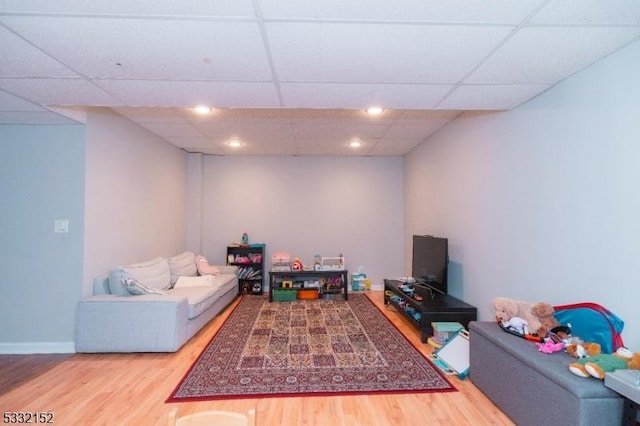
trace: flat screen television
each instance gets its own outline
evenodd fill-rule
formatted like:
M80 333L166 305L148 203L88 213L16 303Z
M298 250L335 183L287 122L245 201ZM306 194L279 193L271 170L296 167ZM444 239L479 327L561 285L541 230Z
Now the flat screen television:
M414 235L413 240L412 275L418 283L423 284L441 293L446 295L448 291L448 239L439 237Z

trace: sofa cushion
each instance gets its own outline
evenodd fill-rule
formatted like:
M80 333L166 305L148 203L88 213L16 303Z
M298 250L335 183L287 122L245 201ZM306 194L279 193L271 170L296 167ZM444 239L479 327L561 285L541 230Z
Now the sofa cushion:
M170 271L167 259L162 257L158 257L148 261L126 266L119 266L111 271L109 279L109 286L112 294L128 295L129 293L122 284L122 278L134 278L147 287L160 290L165 290L169 288L170 284Z
M195 318L205 311L223 295L233 288L235 292L237 286L234 275L220 275L215 277L211 277L211 285L205 286L175 287L169 291L170 294L184 296L187 298L188 306L188 318L191 319Z
M141 283L137 280L133 278L128 277L122 279L122 284L129 293L133 295L154 294L158 294L160 295L165 294L165 291L156 289L150 288Z
M195 261L196 257L194 253L190 251L186 251L178 255L169 258L168 261L171 277L171 287L175 284L179 276L196 276L198 272Z

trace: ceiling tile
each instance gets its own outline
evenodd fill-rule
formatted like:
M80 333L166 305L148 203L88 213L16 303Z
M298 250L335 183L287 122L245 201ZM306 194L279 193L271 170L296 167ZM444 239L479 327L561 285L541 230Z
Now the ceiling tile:
M290 108L346 108L361 109L374 105L380 105L390 109L426 109L435 107L438 103L453 86L449 85L404 84L373 84L301 83L281 83L280 87L284 104Z
M607 55L625 44L632 38L640 35L640 28L611 27L528 27L519 31L469 77L464 83L533 84L553 84Z
M500 109L507 110L515 108L524 102L534 97L548 89L551 85L461 85L439 104L439 107L450 109L459 109L486 110L495 110Z
M455 83L471 71L477 62L483 58L508 36L512 28L507 26L465 26L362 24L267 23L266 27L277 76L283 82L395 83L399 82L432 84Z
M0 90L0 111L32 112L43 112L48 111L41 106L25 100L13 95L6 92Z
M615 0L615 5L608 1L596 0L552 0L531 19L531 24L551 24L572 25L576 24L623 25L640 25L640 2L636 0Z
M423 141L416 141L412 139L392 139L386 138L383 140L376 144L370 149L369 154L374 155L401 156L405 154L412 149L421 143Z
M351 20L360 21L367 20L384 21L463 22L517 23L521 21L544 0L492 0L491 7L487 7L487 0L404 0L400 2L391 2L387 0L325 0L321 1L313 0L259 0L260 7L266 19L285 18L330 20Z
M190 124L168 123L141 123L140 125L152 132L165 137L170 138L184 137L187 138L203 138L202 134Z
M74 124L78 124L77 122L58 114L52 112L22 111L0 111L0 124L33 124L37 125Z
M78 75L36 47L11 32L4 27L0 25L0 46L2 46L2 53L0 59L0 76L7 77L37 77L41 76L56 77L78 77Z
M137 107L114 107L113 110L126 117L130 120L137 123L165 123L188 124L188 122L179 112L180 108L159 108Z
M0 89L4 90L42 105L70 105L119 106L123 104L120 101L110 96L99 88L87 81L82 79L56 79L34 78L20 78L16 79L4 78L0 78Z
M263 81L272 77L258 25L246 22L213 22L205 20L122 19L59 17L7 17L2 20L23 37L34 43L71 68L84 76L96 78L161 79L250 81Z
M128 106L142 106L147 107L172 105L170 106L188 107L203 104L215 107L236 107L240 108L263 107L276 107L280 106L275 86L270 83L205 82L201 81L165 81L143 80L96 80L96 84L103 88L107 92L120 99Z
M21 13L69 14L70 10L77 15L107 15L111 16L126 15L159 16L206 16L255 18L255 14L251 0L191 0L186 2L171 0L120 0L96 1L59 0L3 0L2 7L3 12Z

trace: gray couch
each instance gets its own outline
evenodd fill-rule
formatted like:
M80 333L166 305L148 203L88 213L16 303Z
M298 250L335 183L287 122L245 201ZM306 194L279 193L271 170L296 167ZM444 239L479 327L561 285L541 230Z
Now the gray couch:
M539 352L534 343L505 332L494 322L471 322L469 326L470 336L470 380L519 426L557 425L561 426L576 425L588 426L620 425L623 419L624 399L616 393L604 386L603 381L591 378L583 378L572 374L567 367L576 360L563 352L548 354Z
M94 279L94 294L79 302L76 313L75 352L97 353L102 352L175 352L233 300L238 294L237 266L218 266L219 274L199 277L194 261L195 255L189 251L171 258L157 258L146 262L114 268L107 277ZM122 277L133 277L154 294L131 294L121 283Z

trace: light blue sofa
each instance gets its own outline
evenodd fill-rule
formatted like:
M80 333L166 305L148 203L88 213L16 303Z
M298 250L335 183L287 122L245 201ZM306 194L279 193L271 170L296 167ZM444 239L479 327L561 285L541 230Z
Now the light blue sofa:
M112 352L175 352L213 318L232 302L238 294L237 266L217 266L220 274L193 280L188 285L173 288L180 276L196 277L197 272L192 264L195 255L188 251L172 258L158 258L142 263L115 268L108 277L94 279L94 295L79 302L76 313L75 352L93 353ZM120 282L124 276L133 277L149 288L160 290L164 294L152 294L132 295Z

